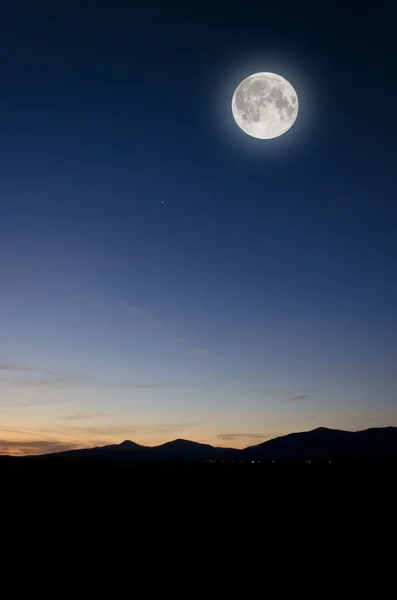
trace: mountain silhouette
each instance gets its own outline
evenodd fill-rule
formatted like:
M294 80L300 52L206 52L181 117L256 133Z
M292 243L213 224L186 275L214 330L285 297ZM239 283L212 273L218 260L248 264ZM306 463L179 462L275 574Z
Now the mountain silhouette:
M140 445L127 439L121 443L87 449L73 450L33 457L43 459L91 459L100 458L139 461L202 461L206 460L263 461L292 461L359 460L375 460L397 458L397 427L374 428L355 432L320 427L311 431L294 433L269 440L257 445L240 450L213 446L188 440L178 439L153 447Z
M244 460L281 460L285 461L298 460L366 460L390 458L397 458L397 428L393 427L367 429L363 431L353 432L320 427L311 431L295 433L269 440L261 444L244 449L240 453L240 457Z
M107 446L83 449L71 450L37 456L37 459L41 457L55 459L61 458L70 459L76 459L83 458L87 459L96 458L132 459L139 460L143 460L149 457L150 447L143 446L129 440L126 440L119 444L105 445Z
M191 460L197 460L222 459L227 456L232 452L236 452L235 449L222 448L183 439L178 439L173 441L162 444L153 448L154 454L155 456L160 458L175 459L187 458Z
M53 459L60 458L70 459L87 458L126 459L144 461L162 461L166 460L170 461L193 460L216 460L223 459L227 456L238 451L234 449L215 447L210 445L182 439L176 439L176 440L152 447L140 445L130 440L126 440L119 444L108 445L94 448L66 451L37 456L37 458L49 458Z

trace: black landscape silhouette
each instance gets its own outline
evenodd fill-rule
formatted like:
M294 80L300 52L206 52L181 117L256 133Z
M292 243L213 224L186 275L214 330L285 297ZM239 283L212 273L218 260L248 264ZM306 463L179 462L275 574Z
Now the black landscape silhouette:
M116 444L93 448L73 450L34 456L20 457L24 460L58 461L63 460L77 461L87 459L105 459L138 462L207 461L237 462L268 461L311 461L380 460L397 459L397 427L372 428L355 432L320 427L311 431L294 433L272 439L240 450L213 446L182 439L178 439L153 447L141 445L129 440Z
M0 477L4 497L23 514L27 502L47 519L46 507L55 506L60 516L71 515L78 519L101 512L96 518L112 519L121 510L127 515L133 506L143 518L142 525L162 515L166 521L172 513L175 522L183 523L186 516L207 514L211 521L222 515L229 520L254 519L265 514L276 523L302 523L306 518L311 522L316 519L350 519L364 503L373 512L377 502L382 511L392 501L397 460L397 428L387 427L352 432L320 428L311 431L283 436L241 450L217 447L179 439L154 447L146 447L127 440L120 444L34 456L16 457L0 455Z

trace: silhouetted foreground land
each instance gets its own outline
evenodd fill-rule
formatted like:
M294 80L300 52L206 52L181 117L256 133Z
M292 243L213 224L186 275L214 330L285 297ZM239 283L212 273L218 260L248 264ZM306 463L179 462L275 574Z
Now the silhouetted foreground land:
M135 501L146 497L179 495L179 497L189 494L192 501L199 496L229 495L230 499L239 494L256 498L261 497L268 503L277 498L282 501L293 494L295 503L306 496L309 500L324 491L324 503L333 495L363 493L362 500L394 485L397 460L397 427L374 428L353 432L320 427L310 431L289 434L240 450L216 447L188 440L178 439L153 447L142 446L130 440L106 446L74 450L41 456L20 458L0 457L0 466L3 481L16 488L21 486L39 493L49 489L53 492L60 489L66 494L74 491L96 493L99 501L109 490Z
M266 518L267 525L285 523L286 519L324 523L340 516L341 520L357 518L364 524L368 518L387 514L389 506L397 506L396 488L397 462L397 427L373 428L357 432L340 431L320 427L311 431L289 434L240 450L214 447L210 445L179 439L154 447L146 447L129 440L102 447L74 450L45 456L18 458L0 457L0 481L3 498L32 512L35 505L39 512L55 510L64 519L74 514L87 516L101 513L102 518L133 512L131 518L141 525L162 514L168 519L170 514L180 521L196 519L208 513L211 519L251 519Z
M231 532L237 524L249 533L250 541L254 540L258 527L265 527L267 536L271 530L277 538L282 530L300 528L300 535L306 538L308 526L315 538L324 528L340 530L344 536L354 523L365 532L371 519L378 529L381 518L386 518L385 532L393 520L396 505L397 445L397 428L387 427L353 433L323 428L284 436L241 450L219 448L186 440L176 440L151 448L128 441L103 447L70 451L45 456L20 458L0 457L0 482L2 495L18 521L25 515L29 521L57 528L67 523L73 528L78 521L81 532L85 530L87 522L91 520L95 528L121 520L118 531L123 532L125 527L132 527L133 532L166 525L171 528L171 537L176 526L183 532L198 523L209 534L222 520Z
M365 539L363 543L377 548L379 535L386 535L395 518L397 464L393 462L341 463L259 463L134 463L110 460L33 460L0 458L0 479L3 522L17 524L24 535L33 528L32 539L38 539L49 532L56 536L55 553L62 544L62 538L73 532L74 543L93 553L104 545L106 535L110 535L117 549L127 538L135 549L137 536L147 547L148 556L154 551L171 552L183 543L199 551L196 540L202 538L206 554L214 543L221 560L246 546L253 547L260 542L282 556L292 550L301 560L307 548L325 548L332 553L333 543L329 541L339 535L338 546L349 540ZM94 536L100 540L98 548L93 547Z
M196 462L142 463L108 459L48 459L0 457L0 476L3 485L14 491L24 489L30 493L45 494L49 491L53 494L91 493L105 496L111 491L112 495L125 494L135 500L154 495L158 498L178 494L189 494L191 498L208 495L213 497L217 494L235 496L241 494L254 498L262 497L268 501L292 495L295 503L312 495L328 494L324 501L341 493L345 499L361 493L373 497L382 494L393 493L397 474L397 461L323 462L268 463Z

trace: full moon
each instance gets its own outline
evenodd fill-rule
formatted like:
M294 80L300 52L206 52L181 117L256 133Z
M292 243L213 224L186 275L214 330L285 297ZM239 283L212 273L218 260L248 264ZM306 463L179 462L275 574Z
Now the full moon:
M279 136L287 132L295 122L298 112L298 98L295 90L291 84L281 76L273 73L261 72L249 76L240 83L233 94L232 103L232 112L237 125L248 135L261 139L271 139Z

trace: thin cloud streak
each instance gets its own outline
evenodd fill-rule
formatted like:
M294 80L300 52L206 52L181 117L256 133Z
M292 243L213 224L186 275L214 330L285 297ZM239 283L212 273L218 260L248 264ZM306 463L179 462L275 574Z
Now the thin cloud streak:
M0 371L5 371L19 373L27 372L31 373L34 372L40 374L45 374L49 375L54 376L54 373L50 371L40 369L17 363L0 363Z
M22 377L18 376L9 380L9 385L14 388L20 387L57 388L72 390L81 389L93 389L97 388L114 390L116 389L129 390L151 388L166 388L179 387L171 382L160 382L134 383L133 381L92 378L75 375L63 375L49 374L43 377L41 372L40 376L26 376ZM18 371L18 374L23 373L23 371Z
M29 431L15 430L13 429L3 428L1 429L0 430L2 432L11 433L15 433L25 435L38 435L33 432Z
M67 380L62 380L57 378L39 377L24 377L23 379L19 379L13 382L13 387L53 387L57 385L62 385L63 383L67 383Z
M30 455L34 455L67 451L83 447L79 444L62 442L52 440L20 441L0 439L0 454L10 454L19 456Z
M13 402L1 403L0 408L7 407L7 408L11 407L16 408L24 408L44 406L50 406L67 404L75 402L75 400L71 399L69 400L36 400L24 402L17 401ZM12 413L7 413L10 414Z
M119 435L130 439L135 435L159 433L174 433L186 430L184 429L194 427L200 423L191 422L187 423L180 423L160 425L159 424L143 425L130 424L118 425L96 426L81 426L65 425L58 431L63 434L66 432L80 438L80 435L88 436L100 436L102 437Z
M232 441L235 439L243 438L250 439L259 439L264 440L271 439L280 435L278 432L270 432L266 433L232 433L218 434L217 437L225 441Z
M312 397L312 394L301 394L292 397L287 400L290 401L298 401L307 399Z
M103 418L108 417L113 417L114 415L115 414L101 413L77 413L77 414L61 416L57 418L60 420L65 420L72 421L88 419Z
M2 371L5 375L7 383L13 387L49 387L69 385L79 379L78 377L64 374L62 375L49 370L37 368L17 363L2 363L0 366L0 374Z

